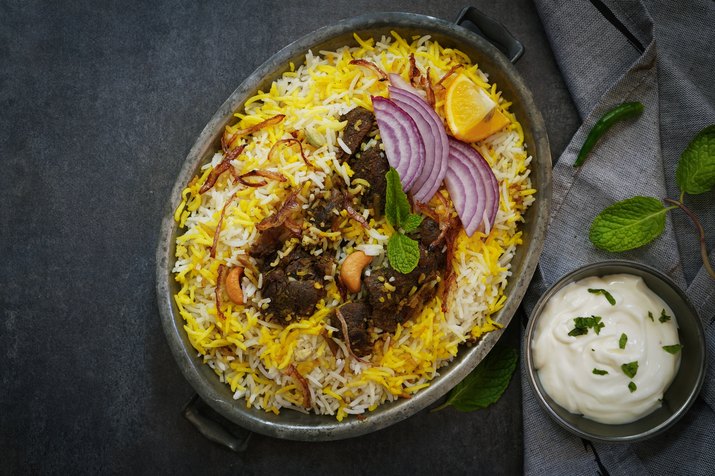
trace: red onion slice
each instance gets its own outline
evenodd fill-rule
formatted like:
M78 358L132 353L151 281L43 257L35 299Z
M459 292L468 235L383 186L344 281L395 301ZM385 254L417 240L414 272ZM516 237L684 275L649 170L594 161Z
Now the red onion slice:
M450 140L449 170L445 180L449 192L467 235L471 236L478 227L481 218L484 213L486 196L482 182L481 174L474 168L469 158L463 154L461 150L453 148ZM465 202L462 213L460 213L456 205L459 200ZM461 181L461 191L462 189L465 197L459 197L460 187L453 184L457 180Z
M409 114L391 100L383 97L373 96L372 99L375 115L386 155L390 165L396 169L400 176L404 191L411 189L416 179L420 176L425 164L425 147L424 142L414 121Z
M393 73L389 73L389 80L392 86L409 92L418 96L422 98L426 98L426 92L412 86L408 81L403 78L399 74Z
M463 182L464 178L470 175L468 170L463 169L463 164L459 162L454 166L449 168L445 177L445 183L455 208L460 218L463 217L474 216L476 205L476 201L472 200L468 202L467 199L468 195L467 190Z
M422 137L425 147L425 164L413 187L413 196L418 202L426 203L431 199L439 188L447 172L449 149L449 143L445 128L440 118L428 103L420 97L407 90L395 87L389 87L390 98L413 118Z
M445 183L467 235L471 236L487 218L490 229L493 225L498 211L500 197L498 182L486 160L472 146L449 137L449 163Z

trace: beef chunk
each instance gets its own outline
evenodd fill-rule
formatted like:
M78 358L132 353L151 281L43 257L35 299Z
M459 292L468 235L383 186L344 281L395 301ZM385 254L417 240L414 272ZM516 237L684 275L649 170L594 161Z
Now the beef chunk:
M282 248L283 244L290 236L290 232L286 227L282 226L267 229L261 233L249 250L249 255L259 260L269 258Z
M340 121L349 121L343 131L342 139L352 153L355 153L362 142L373 126L374 122L374 115L367 109L360 107L356 107L340 117ZM337 160L343 161L349 158L353 154L348 154L340 148L337 154Z
M328 201L323 203L322 200L316 202L313 207L309 210L310 219L314 226L323 231L327 231L331 229L335 220L339 215L340 210L342 209L345 199L343 194L338 191L334 191L334 192Z
M425 217L420 225L410 236L410 237L419 241L421 247L428 248L439 238L441 231L438 223L430 217Z
M333 258L329 256L321 255L317 256L309 254L305 249L300 247L295 249L292 253L285 257L279 265L285 269L286 273L299 279L306 280L315 280L322 281L325 275L333 275L335 271L335 262Z
M385 206L386 186L386 174L389 170L389 163L378 146L374 146L351 158L350 165L354 172L353 179L365 179L370 185L369 191L365 192L362 198L363 205L367 207L372 207L376 217L381 216Z
M366 289L369 303L372 309L371 321L373 325L385 331L394 332L398 323L404 322L409 317L403 314L400 304L404 297L408 295L412 287L418 285L417 280L410 275L402 274L390 268L384 268L372 272L370 276L365 277L363 283ZM391 291L391 287L396 288Z
M268 312L281 322L308 317L314 313L316 304L325 296L324 282L324 276L333 274L335 268L333 258L321 256L317 257L310 254L302 248L297 248L287 256L283 257L275 267L265 272L262 296L272 299L268 306Z
M385 268L374 271L363 281L367 291L368 301L373 310L371 318L373 325L385 331L394 332L398 323L402 323L409 319L437 294L437 287L433 280L444 268L446 264L446 255L440 250L429 251L428 247L439 235L439 225L430 218L425 218L413 235L418 240L420 252L420 259L417 266L412 272L405 274L400 273L391 268Z
M271 299L268 310L274 317L284 323L294 318L308 317L314 313L316 304L325 294L324 289L315 287L317 280L298 280L290 276L281 268L276 268L266 274L262 292L263 296Z
M361 357L371 352L371 345L369 335L367 331L368 324L368 320L370 316L370 307L367 303L361 302L350 302L343 305L339 308L341 315L344 319L347 327L351 350L356 356ZM342 329L342 325L337 316L331 315L331 325L339 330L335 336L340 339L344 339Z

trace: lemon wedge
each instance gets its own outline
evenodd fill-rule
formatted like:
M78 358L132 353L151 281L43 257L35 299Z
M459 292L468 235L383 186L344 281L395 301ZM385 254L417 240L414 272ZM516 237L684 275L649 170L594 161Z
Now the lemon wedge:
M454 137L466 142L475 142L483 139L506 127L510 122L498 106L484 90L475 84L465 74L460 74L448 87L445 100L445 113L448 125Z

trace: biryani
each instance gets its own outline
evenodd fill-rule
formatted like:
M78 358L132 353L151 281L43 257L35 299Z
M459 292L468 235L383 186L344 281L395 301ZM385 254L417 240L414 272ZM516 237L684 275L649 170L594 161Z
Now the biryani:
M490 317L504 305L511 260L523 237L519 225L535 194L529 176L529 158L520 124L494 83L463 52L442 46L428 36L404 38L394 32L387 37L364 39L354 34L356 44L333 51L308 52L302 65L293 65L266 89L247 100L223 135L221 147L188 184L174 216L179 226L173 275L180 288L174 297L189 339L199 356L247 407L278 413L285 408L343 418L371 411L383 403L409 397L425 388L465 345L500 327ZM452 95L460 94L458 80L477 87L482 103L495 105L475 128L487 128L487 137L459 141Z

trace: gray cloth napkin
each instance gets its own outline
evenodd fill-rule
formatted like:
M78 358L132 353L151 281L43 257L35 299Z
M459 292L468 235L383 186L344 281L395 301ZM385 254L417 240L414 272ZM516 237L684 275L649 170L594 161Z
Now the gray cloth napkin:
M605 259L624 258L647 263L667 273L687 292L703 321L708 349L708 372L701 396L685 417L665 434L637 444L605 444L585 442L557 426L539 406L529 386L522 366L524 430L524 466L526 474L715 474L715 281L707 275L700 259L698 238L688 218L678 210L670 212L664 234L646 247L618 255L599 251L587 240L590 223L601 210L616 201L636 195L679 198L674 172L681 153L698 131L715 122L715 2L708 0L681 2L646 0L642 1L536 0L537 8L562 73L584 123L554 167L552 216L540 265L524 302L528 312L547 287L580 265ZM597 120L615 104L638 100L646 106L642 117L616 125L595 147L585 164L576 170L571 166L585 138ZM686 196L686 204L698 214L706 231L712 263L715 240L715 191L696 196Z

